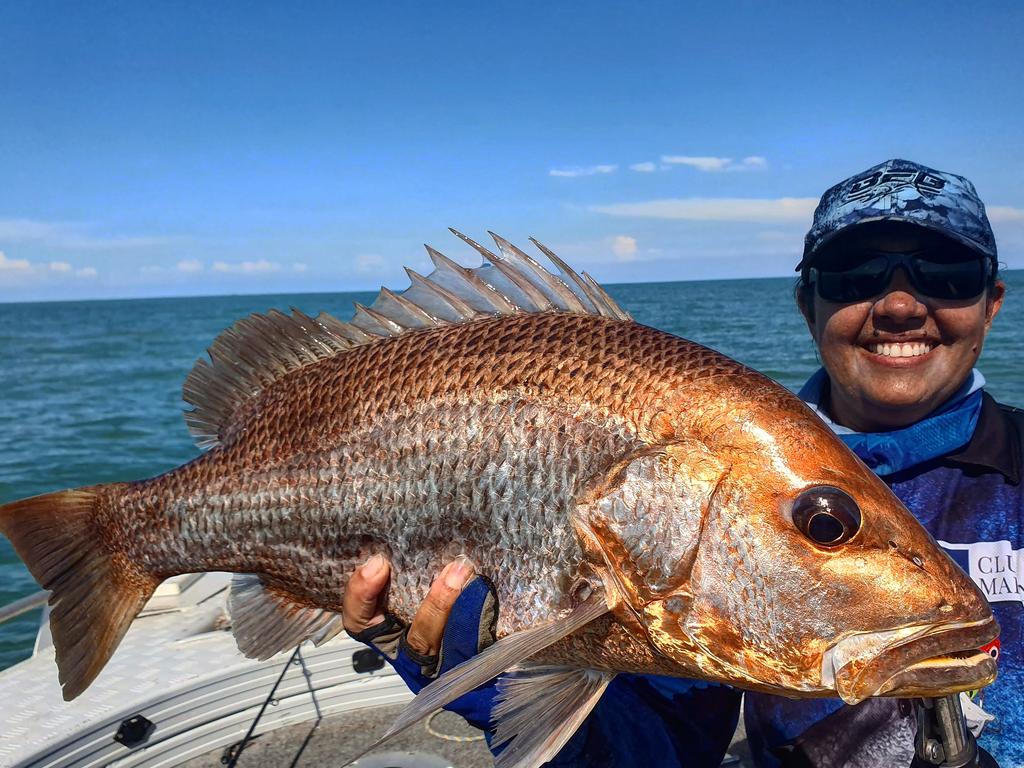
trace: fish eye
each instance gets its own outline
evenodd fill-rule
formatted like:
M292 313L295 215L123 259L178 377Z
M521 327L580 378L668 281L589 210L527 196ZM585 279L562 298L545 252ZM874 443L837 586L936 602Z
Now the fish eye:
M857 504L846 492L831 486L815 486L800 493L795 500L792 509L792 520L797 529L816 544L828 547L838 546L850 540L859 530L861 523L861 514Z

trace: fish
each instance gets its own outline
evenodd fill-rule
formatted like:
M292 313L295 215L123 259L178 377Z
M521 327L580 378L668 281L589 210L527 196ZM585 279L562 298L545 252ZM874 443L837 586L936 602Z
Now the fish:
M0 529L50 596L50 621L63 695L68 701L82 693L107 663L131 622L163 579L187 572L234 572L228 606L238 647L248 656L265 659L309 639L319 644L340 633L345 579L360 564L377 553L392 561L389 610L408 623L441 566L459 554L493 581L498 603L497 642L423 689L390 730L393 734L483 682L503 674L495 719L501 766L539 765L563 746L617 672L694 678L795 697L839 696L851 704L873 696L935 696L982 687L995 679L994 660L978 649L999 634L983 594L896 498L795 395L762 374L702 345L635 322L588 273L578 274L540 241L536 258L495 234L496 252L453 230L482 257L480 266L467 267L427 246L434 269L427 277L409 269L410 287L399 294L384 287L371 306L357 304L352 321L274 310L244 318L218 336L184 382L185 421L203 452L190 462L151 479L83 487L12 502L0 507Z

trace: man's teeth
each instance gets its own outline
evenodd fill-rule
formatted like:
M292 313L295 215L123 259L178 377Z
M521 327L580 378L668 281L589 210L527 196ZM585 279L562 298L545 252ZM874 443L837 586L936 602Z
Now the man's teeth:
M872 353L890 357L914 357L927 354L932 348L931 344L915 342L913 343L872 344L867 347Z

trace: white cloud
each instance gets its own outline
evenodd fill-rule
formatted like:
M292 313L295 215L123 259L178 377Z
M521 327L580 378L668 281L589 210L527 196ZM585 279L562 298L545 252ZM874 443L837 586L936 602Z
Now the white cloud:
M55 274L61 275L68 274L73 274L79 277L96 277L98 273L96 269L90 266L76 269L68 262L56 261L45 263L34 263L26 259L8 259L4 253L0 251L0 272L6 272L10 274L15 274L32 281L44 280Z
M767 162L766 158L759 156L749 156L742 159L741 163L728 169L729 170L748 170L763 169L767 167Z
M308 265L304 263L292 263L292 270L296 272L303 273L308 270Z
M987 206L986 208L988 217L991 223L1024 222L1024 209L1007 206Z
M651 173L669 170L674 166L682 165L692 167L703 172L723 172L761 170L767 167L767 161L764 157L751 155L738 160L728 157L669 155L661 155L659 164L652 161L639 162L628 165L629 170L641 173ZM557 177L577 177L613 173L620 167L615 164L600 164L598 165L557 168L549 170L549 175Z
M266 260L258 260L256 261L245 261L238 263L229 263L221 261L214 262L213 266L213 270L217 272L228 273L254 274L275 272L280 270L281 266L279 263L273 262Z
M379 272L385 265L385 260L380 255L374 254L360 254L355 257L354 269L357 273L368 274Z
M10 259L0 250L0 271L21 272L26 272L31 270L31 265L29 261L24 259Z
M708 172L715 172L724 170L727 165L732 162L732 158L727 158L696 156L663 155L660 162L671 165L684 165L696 168L701 171Z
M612 164L601 164L592 166L555 169L551 169L548 175L556 177L577 177L612 173L616 171L619 166Z
M176 267L177 271L187 273L195 273L203 270L203 265L199 260L192 259L177 261Z
M795 222L800 222L809 225L815 208L818 202L818 198L784 198L768 199L746 198L682 198L592 206L589 210L613 216L699 221Z
M683 165L692 167L704 172L740 171L761 170L767 167L767 162L765 158L760 156L748 156L737 162L728 157L696 156L662 155L661 162L670 165Z
M634 237L623 235L619 235L612 238L611 244L612 250L619 261L632 261L636 259L637 253L637 242Z

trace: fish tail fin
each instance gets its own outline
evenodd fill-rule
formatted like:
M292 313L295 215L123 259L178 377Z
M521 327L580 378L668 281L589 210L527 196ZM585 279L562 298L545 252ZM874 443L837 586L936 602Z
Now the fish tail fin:
M95 523L96 512L103 500L111 498L112 486L95 486L40 495L0 506L0 530L9 540L36 580L50 591L50 623L64 699L71 700L85 690L110 658L134 618L148 600L159 581L131 566L123 554L109 550Z

